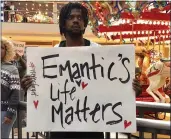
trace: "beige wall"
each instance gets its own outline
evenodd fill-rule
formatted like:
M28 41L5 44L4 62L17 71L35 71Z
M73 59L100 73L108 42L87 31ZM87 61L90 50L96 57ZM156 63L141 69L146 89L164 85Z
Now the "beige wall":
M60 41L61 40L61 36L60 36L58 24L48 24L24 23L2 23L2 34L3 36L12 37L12 39L16 40L25 41L35 41L46 42L50 42L55 41L53 40ZM92 32L90 28L91 27L87 27L85 34L85 37L96 39L97 38Z

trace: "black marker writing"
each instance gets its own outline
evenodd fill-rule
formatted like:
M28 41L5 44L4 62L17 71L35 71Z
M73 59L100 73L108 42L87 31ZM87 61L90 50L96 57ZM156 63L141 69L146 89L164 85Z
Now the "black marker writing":
M59 88L57 91L53 88L53 84L51 82L50 89L50 99L53 101L57 101L58 100L64 102L64 104L67 104L68 96L69 95L71 100L73 101L75 98L73 95L76 91L76 87L72 87L72 89L71 90L67 90L67 86L68 80L67 78L65 81L64 88L63 92L62 90L61 92ZM64 96L64 99L61 98L61 96Z
M112 62L109 67L108 70L108 76L109 80L113 81L114 80L118 78L116 77L111 78L111 73L112 67L113 67L115 63Z
M55 114L56 112L59 116L60 113L61 125L64 129L63 122L63 104L61 101L58 109L59 110L56 109L54 105L52 105L52 122L55 122Z
M117 120L109 121L105 124L109 125L107 124L111 125L120 123L123 119L121 115L113 110L120 105L121 107L122 105L122 103L120 102L118 102L114 105L113 105L112 109L113 113L119 117L121 119Z
M67 60L65 64L61 64L57 65L57 63L53 65L51 65L45 66L45 62L44 61L49 59L49 60L53 58L58 58L59 56L59 54L55 54L53 55L45 56L41 58L43 61L43 77L46 78L57 78L59 76L63 76L65 71L66 72L67 72L69 76L70 81L73 82L74 82L74 79L79 79L81 77L87 77L90 81L91 79L90 74L91 70L93 72L93 76L94 78L92 79L97 79L97 69L99 69L101 74L99 75L104 78L104 69L102 65L100 64L96 64L95 60L96 62L95 56L94 54L90 55L92 56L92 64L91 66L88 62L80 63L82 64L75 63L71 65L71 64L70 60ZM54 72L54 75L45 74L46 69L55 68L59 67L57 68L59 68L55 74Z
M58 66L56 65L45 66L44 63L45 60L51 58L59 57L59 54L53 54L55 55L51 55L45 56L41 58L43 61L43 77L46 78L57 78L57 75L46 75L45 73L45 69L50 68L55 68Z
M122 102L118 102L114 103L108 102L106 104L96 103L94 104L93 108L89 106L88 97L85 95L83 100L75 97L74 93L77 91L77 87L82 87L84 82L82 77L89 80L98 80L100 77L109 79L111 81L117 81L124 84L130 81L130 73L126 64L126 61L129 65L130 61L128 58L122 56L122 54L118 54L119 59L110 62L106 69L103 66L103 65L96 61L97 57L93 54L91 54L91 61L89 62L86 61L82 63L78 63L68 60L64 64L54 63L50 65L45 65L45 59L47 63L53 58L57 59L61 56L58 54L50 55L42 57L43 65L43 77L52 79L68 75L65 79L64 83L60 82L60 86L63 84L63 88L58 89L59 83L54 84L50 83L50 98L53 102L58 101L52 106L51 111L52 117L51 121L55 124L55 118L59 116L61 127L64 128L68 125L71 125L73 121L84 122L90 122L90 119L93 123L97 123L101 121L105 122L106 125L113 125L122 122L123 118L122 116L116 108L122 108ZM117 63L115 62L121 62L128 76L124 79L118 76L111 76L115 71ZM105 115L107 112L113 114L115 118L107 119L107 116ZM68 105L67 101L74 101L73 105ZM48 69L54 69L52 73L48 73ZM103 57L99 57L100 60L104 62L105 58ZM72 82L73 86L69 88L69 82ZM55 63L58 60L54 60ZM36 77L35 78L36 81Z
M120 82L125 84L125 83L129 82L130 78L130 74L128 68L125 66L125 62L126 60L129 64L130 62L131 61L127 58L123 58L122 61L122 63L128 74L128 76L126 80L124 80L121 78L119 78Z
M108 103L104 105L101 106L100 104L96 103L96 104L93 110L89 109L91 108L87 106L87 95L84 99L84 103L82 108L80 102L80 99L77 100L76 106L71 106L67 108L64 109L64 105L67 106L61 102L59 102L61 103L57 106L52 105L52 122L56 122L55 121L56 114L58 116L60 116L61 124L62 127L65 128L65 124L68 125L73 124L71 123L75 120L78 120L79 122L83 122L83 119L86 123L87 121L87 115L90 115L92 117L92 121L95 123L97 123L101 120L105 121L105 111L110 105L111 111L112 113L120 118L118 120L114 120L108 121L107 120L106 125L111 125L121 123L123 119L121 115L117 112L115 110L118 106L122 106L122 103L120 102L118 102L113 105L112 103ZM98 113L101 113L102 117L101 119L100 117L97 119L95 118L98 111ZM77 119L74 119L75 115L74 117L75 114L77 117Z

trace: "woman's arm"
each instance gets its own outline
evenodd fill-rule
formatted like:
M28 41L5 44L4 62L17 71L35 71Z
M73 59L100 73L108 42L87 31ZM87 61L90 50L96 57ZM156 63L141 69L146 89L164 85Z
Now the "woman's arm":
M16 113L19 102L20 85L20 80L18 71L16 67L13 68L15 68L11 73L9 83L10 81L10 92L11 90L10 95L8 101L9 101L9 105L7 111L7 117L11 119L14 114Z

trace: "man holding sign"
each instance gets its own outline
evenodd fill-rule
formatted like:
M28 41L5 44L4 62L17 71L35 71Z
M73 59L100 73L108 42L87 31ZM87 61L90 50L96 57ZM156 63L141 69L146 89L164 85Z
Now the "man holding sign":
M115 96L115 88L112 88L113 92L109 89L111 93L105 95L111 95L111 97L104 98L105 94L105 89L111 88L114 80L117 80L121 86L127 83L131 80L130 73L127 69L131 67L126 67L126 63L129 63L129 59L125 57L120 53L116 54L113 50L109 48L103 49L109 54L109 58L113 55L117 55L118 61L118 67L117 72L124 70L128 72L122 73L128 76L125 80L120 77L114 77L111 75L111 71L115 64L114 62L104 62L107 57L101 57L100 65L96 60L100 53L100 50L96 47L88 49L85 47L81 49L71 48L65 53L63 48L57 50L57 54L45 56L43 49L39 53L42 61L38 61L43 63L43 78L40 80L47 80L47 84L51 81L50 90L50 100L48 99L47 101L53 101L48 103L52 103L51 111L52 117L50 117L53 123L51 128L47 127L50 131L54 131L55 127L63 131L101 131L102 126L97 127L96 124L103 125L103 121L105 120L105 111L108 111L109 115L107 116L110 118L117 117L117 120L106 121L105 125L108 131L110 129L110 125L114 125L123 123L124 126L117 126L125 129L132 123L123 118L122 114L118 113L115 109L118 107L122 107L122 102L118 101L119 102L110 103ZM96 46L100 46L99 45L83 38L84 33L88 23L88 13L87 9L78 3L69 3L64 6L61 10L59 20L60 33L65 36L66 40L55 46L56 47ZM103 139L104 137L103 132L55 132L51 132L51 139L70 139L72 138L77 139L81 138L86 139ZM30 60L28 64L29 64L29 69L32 74L34 84L37 88L31 87L31 92L33 96L37 97L41 94L36 94L36 92L45 92L46 87L42 89L38 87L42 82L38 82L36 67L38 65L34 63ZM35 114L41 106L44 110L50 107L45 104L44 103L43 108L38 100L32 100L32 97L29 93L30 97L30 102L34 102ZM141 86L137 80L133 80L133 90L138 94L141 90ZM30 86L31 81L29 77L26 76L22 81L22 83L26 89ZM75 55L79 53L84 57L77 60ZM95 104L93 109L94 101L96 101L95 95L98 95L96 99L102 101ZM86 123L91 120L86 117L92 117L91 127ZM59 85L54 86L55 82L53 82L57 78L61 81L55 84ZM98 92L92 92L92 88L96 86ZM64 84L64 91L57 88ZM80 70L73 71L73 67L79 67ZM101 111L101 114L98 114L98 119L95 115L97 111ZM100 86L103 84L96 84L98 82L104 83L104 88ZM80 118L80 113L84 113L84 118ZM85 58L91 58L90 59L91 63L87 62ZM84 70L87 65L87 74L84 74ZM74 123L73 118L78 120L79 122ZM53 53L50 49L46 53ZM88 57L89 51L93 53ZM67 61L67 56L72 59ZM27 109L32 109L31 104ZM31 49L28 51L29 55L32 51ZM56 99L55 95L56 91L58 96ZM83 102L85 107L81 108L81 107ZM69 107L68 103L74 105ZM35 53L31 53L33 58L34 56ZM74 82L77 86L72 86ZM61 96L65 96L63 101ZM55 117L60 116L60 120ZM45 62L50 61L49 65ZM64 76L68 79L63 80ZM129 106L124 106L125 108L129 108ZM119 49L124 52L123 48ZM66 61L66 63L62 63L62 61ZM59 106L55 105L59 102ZM71 115L67 113L71 111ZM62 60L57 58L62 57ZM57 65L54 65L55 60ZM97 74L100 75L100 77L97 77ZM66 89L71 88L71 91ZM42 120L42 123L47 121ZM30 123L30 128L33 127ZM103 55L108 56L107 53ZM54 123L56 119L58 122ZM131 50L131 47L127 49ZM122 69L118 69L122 66ZM88 81L92 81L89 84ZM125 95L129 95L127 92ZM89 98L94 98L95 98L90 100ZM69 130L65 130L66 127ZM54 75L49 74L53 73ZM117 94L118 96L122 95ZM109 100L109 103L106 101ZM63 53L63 57L61 56ZM76 108L74 107L76 104ZM79 123L83 122L83 124ZM46 124L45 127L41 127L46 128ZM76 61L74 64L75 59ZM134 119L135 121L135 114ZM135 129L135 122L134 127Z

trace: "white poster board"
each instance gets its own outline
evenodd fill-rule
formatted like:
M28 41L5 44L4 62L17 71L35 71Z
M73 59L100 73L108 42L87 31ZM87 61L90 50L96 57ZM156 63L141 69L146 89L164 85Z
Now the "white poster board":
M27 48L27 60L28 72L33 78L33 82L35 85L30 88L28 93L27 108L27 131L32 131L36 132L41 131L91 131L114 132L136 132L136 114L135 93L132 88L132 83L135 73L135 54L133 45L120 45L118 46L92 47L83 47L37 48Z
M25 42L16 41L12 41L12 43L13 43L15 48L15 52L19 54L19 56L23 56L24 55L25 47Z

